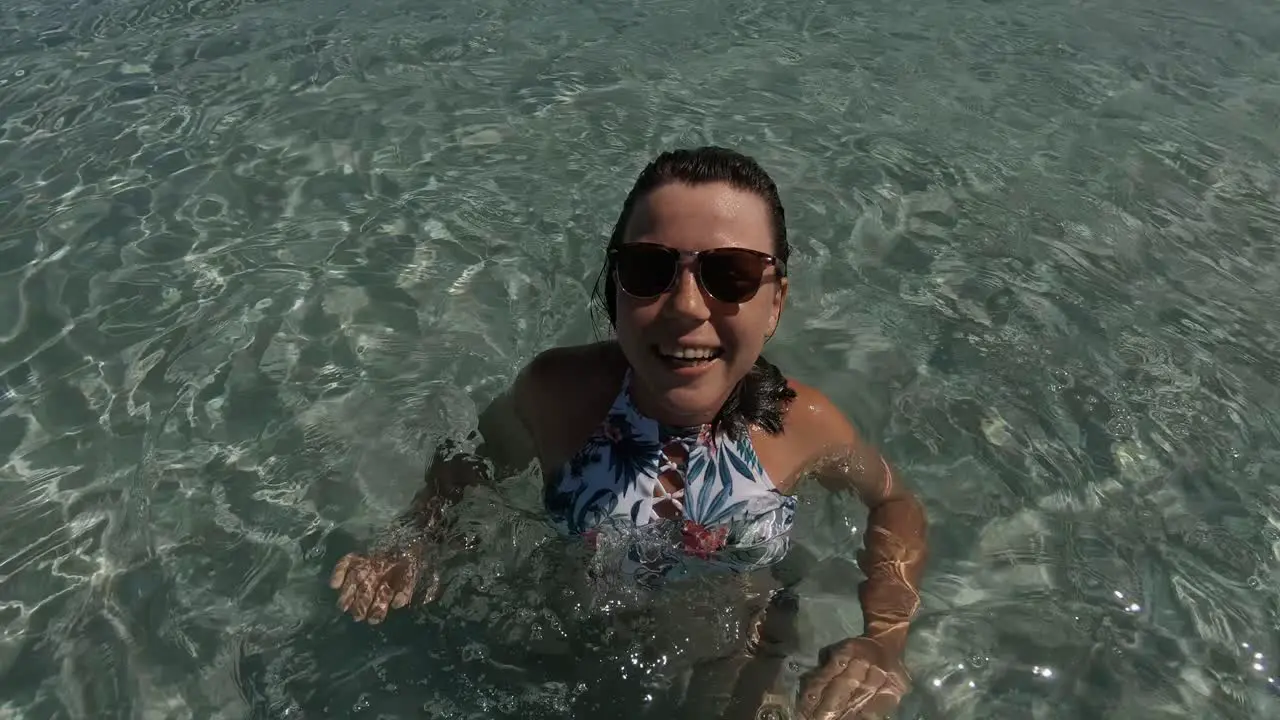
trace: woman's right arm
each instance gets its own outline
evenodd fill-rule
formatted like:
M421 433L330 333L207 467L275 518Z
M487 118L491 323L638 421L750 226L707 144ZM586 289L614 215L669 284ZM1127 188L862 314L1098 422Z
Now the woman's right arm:
M537 444L531 430L529 374L527 369L521 372L513 386L494 399L480 415L477 430L480 441L474 451L462 451L452 439L444 441L437 449L427 469L423 486L415 495L408 510L400 518L401 522L429 536L441 529L446 509L460 500L466 487L474 484L506 479L520 473L538 459Z
M534 432L535 388L531 366L521 371L512 387L494 399L481 414L478 424L480 442L473 452L460 451L452 441L446 441L438 448L427 470L424 485L415 495L409 509L399 517L400 523L411 530L407 538L391 547L367 554L349 553L338 562L330 578L330 587L339 592L338 606L358 621L367 620L372 624L381 622L389 610L406 606L411 601L424 570L431 576L422 591L426 600L434 599L439 590L439 578L435 567L424 567L428 547L444 538L448 508L460 500L467 485L512 477L525 469L538 458L538 442Z

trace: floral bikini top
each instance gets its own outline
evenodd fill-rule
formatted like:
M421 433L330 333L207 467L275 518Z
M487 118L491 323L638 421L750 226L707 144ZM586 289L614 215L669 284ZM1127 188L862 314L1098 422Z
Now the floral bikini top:
M700 562L739 572L754 570L779 561L788 551L797 500L777 491L761 464L748 436L736 437L722 431L712 435L710 424L691 428L670 427L640 413L630 395L631 374L628 370L621 389L605 419L579 451L546 486L545 504L552 523L563 533L582 536L594 547L604 539L622 537L629 546L625 566L643 581L678 575Z

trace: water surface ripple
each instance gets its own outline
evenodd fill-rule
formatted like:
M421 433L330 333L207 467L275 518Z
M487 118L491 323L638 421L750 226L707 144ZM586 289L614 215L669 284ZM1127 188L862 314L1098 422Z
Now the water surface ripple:
M792 375L825 389L916 484L930 511L936 548L909 657L915 685L902 718L1256 718L1280 716L1280 245L1280 7L1260 0L952 2L446 0L440 3L261 0L9 0L0 7L0 717L20 718L641 717L649 696L696 649L733 643L731 605L711 595L623 628L628 598L564 587L558 547L537 521L537 488L525 481L504 495L477 493L472 525L484 549L454 561L442 603L371 630L338 617L323 579L339 554L368 544L415 490L425 459L442 437L464 433L483 404L539 349L597 336L585 302L611 222L635 172L656 150L711 141L750 151L775 173L788 207L796 251L790 307L768 353ZM850 564L859 509L816 493L806 499L799 551L812 563L792 677L814 663L816 648L860 627ZM572 667L585 635L596 658Z

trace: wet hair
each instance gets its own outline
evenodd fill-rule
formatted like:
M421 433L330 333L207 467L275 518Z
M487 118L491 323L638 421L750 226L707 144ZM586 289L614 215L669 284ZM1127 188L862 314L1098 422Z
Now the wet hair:
M695 185L716 182L725 183L738 190L752 193L764 201L769 210L774 255L785 264L790 252L785 223L785 213L775 184L766 171L752 158L732 150L713 146L665 151L645 167L626 197L606 248L606 260L593 293L594 300L607 316L611 327L616 327L617 290L609 251L623 243L628 225L638 202L657 188L673 183ZM761 356L731 392L712 423L713 430L725 429L732 435L743 435L754 424L770 434L781 433L785 409L796 396L779 369Z

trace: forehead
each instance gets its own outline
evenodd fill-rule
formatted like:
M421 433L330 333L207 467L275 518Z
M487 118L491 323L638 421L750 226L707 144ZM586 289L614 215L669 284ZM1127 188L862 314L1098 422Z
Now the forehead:
M628 228L627 241L655 242L679 249L699 250L730 246L743 247L767 253L774 253L768 206L763 199L751 192L736 189L724 182L696 184L672 183L656 188L637 204Z

